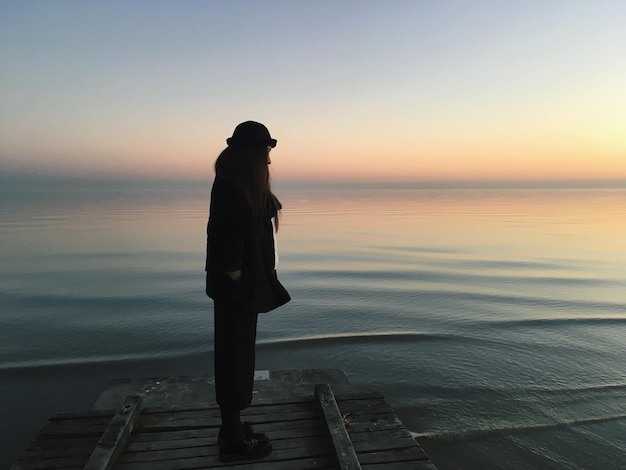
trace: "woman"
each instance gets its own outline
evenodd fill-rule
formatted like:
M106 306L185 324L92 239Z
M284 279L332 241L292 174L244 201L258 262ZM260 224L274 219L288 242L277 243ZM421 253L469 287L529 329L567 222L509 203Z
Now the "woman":
M210 212L207 230L206 294L214 300L214 352L216 399L220 408L222 425L219 432L220 459L224 461L261 458L269 454L273 448L265 434L255 432L249 424L240 422L240 411L251 404L253 388L256 330L258 313L270 311L288 302L291 298L276 276L276 261L275 232L278 228L278 214L282 206L271 190L269 176L270 152L277 142L263 124L248 120L238 125L227 142L228 146L219 156L215 164L216 175L211 194Z

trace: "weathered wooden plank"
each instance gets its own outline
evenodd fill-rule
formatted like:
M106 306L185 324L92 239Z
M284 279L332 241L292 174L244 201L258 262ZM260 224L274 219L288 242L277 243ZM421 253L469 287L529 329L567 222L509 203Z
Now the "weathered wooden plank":
M291 421L312 420L320 420L320 415L319 410L308 410L304 411L285 413L276 413L259 415L255 415L251 421L255 423L286 423Z
M270 398L255 398L250 407L246 410L252 409L256 407L280 404L309 404L315 402L313 393L309 396L297 397L290 397Z
M395 429L404 427L402 423L392 411L387 412L389 413L380 413L372 415L364 415L352 414L342 415L344 425L349 432L360 432L359 429L364 426L369 426L368 431L377 430Z
M418 452L419 447L414 447L410 448L405 448L380 451L359 453L358 455L359 459L362 464L372 464L401 462L420 461L424 460L422 453Z
M206 409L196 409L198 410L182 408L174 408L166 411L161 409L155 410L143 409L141 414L142 418L148 417L148 416L154 419L158 419L164 417L171 420L182 419L189 419L190 417L197 418L201 418L209 420L220 419L220 413L218 408Z
M397 423L401 423L398 417L389 407L386 411L382 410L378 410L377 412L371 414L363 413L346 413L344 421L348 426L352 421L365 422L385 422L385 421Z
M129 442L126 447L125 455L129 455L138 452L145 452L171 450L205 446L215 444L216 440L215 438L201 437L192 438L173 440L143 441L144 442Z
M353 421L348 421L345 425L350 434L357 433L382 431L384 430L405 429L404 426L395 415L390 415L380 419L361 420Z
M243 464L215 467L230 470L337 470L336 458L332 455L311 458L301 459L295 459L286 461L254 462L250 462Z
M333 447L341 470L359 470L361 467L350 439L345 427L331 388L329 384L319 384L315 386L315 393L321 408L323 417L326 423Z
M183 430L160 431L154 432L144 432L141 428L136 426L130 439L128 445L134 443L160 441L175 441L196 438L216 439L218 434L218 428L207 428Z
M77 465L73 464L68 464L64 463L59 466L43 461L36 462L30 463L24 463L18 460L11 468L10 470L83 470L85 465L81 464Z
M217 418L209 418L201 416L196 417L192 416L183 417L177 416L170 417L164 414L157 415L148 415L140 417L138 425L143 431L150 430L187 429L194 428L217 427L221 426L221 419ZM320 412L310 411L301 411L282 414L255 415L254 419L255 423L264 423L298 421L314 419L318 419Z
M362 466L377 464L393 464L399 462L403 465L407 462L428 462L428 457L406 429L382 396L375 399L360 400L354 396L352 400L339 403L340 411L358 457Z
M181 448L186 446L188 442L202 442L212 444L217 443L218 430L199 430L145 433L140 433L139 433L136 427L125 449L129 451L156 450L170 448ZM326 436L325 430L320 421L307 421L306 427L302 427L279 431L273 428L264 426L262 431L266 433L273 443L280 440L287 439L303 439L320 436Z
M141 419L148 423L158 422L161 420L169 422L191 420L197 421L200 420L210 423L215 422L220 423L220 414L217 406L210 409L189 409L183 408L173 409L169 408L165 410L161 409L147 409L143 410ZM283 406L279 403L274 402L272 405L262 406L252 406L246 409L242 415L244 419L249 419L253 421L263 420L268 421L267 416L273 418L285 415L290 416L298 416L294 413L300 413L309 414L318 412L316 405L313 401L306 403L294 403Z
M387 413L392 411L389 405L383 400L373 400L361 401L351 400L353 401L338 403L338 406L342 414L355 415L370 414L375 415L373 414Z
M255 399L251 405L244 412L254 414L255 410L267 407L279 407L300 406L309 407L315 403L312 395L309 397L282 397L278 399L273 398L269 399ZM150 406L143 409L142 413L166 413L184 411L189 411L193 412L200 411L207 411L219 413L219 409L215 404L209 403L192 403L188 404L179 404L168 406ZM108 415L112 415L115 411L108 411ZM60 413L61 416L66 413ZM93 412L97 414L101 412ZM70 415L76 413L69 413ZM106 411L101 413L107 413Z
M218 454L218 449L214 446L205 446L189 448L158 451L140 452L125 452L123 456L118 460L118 464L138 463L172 461L181 461L186 460L195 461L203 457L207 462L217 460Z
M80 427L72 424L49 421L44 428L46 432L38 434L22 457L13 465L12 470L39 469L58 469L83 468L90 456L99 438L106 427L103 423L94 428L90 426L91 436L83 436ZM54 431L57 425L64 429L59 432Z
M216 444L210 445L206 442L199 445L182 448L144 451L134 451L126 450L119 460L119 462L137 462L160 461L183 459L189 459L201 457L213 457L217 458L219 452L219 448ZM328 444L328 439L325 435L318 437L305 440L299 439L293 439L276 441L272 441L273 450L269 460L282 460L312 457L320 455L331 455L331 450Z
M345 412L353 412L364 409L366 410L370 408L373 409L377 407L387 410L391 409L389 405L386 400L382 397L377 397L373 398L369 398L360 400L355 399L349 400L337 401L337 405L339 409Z
M190 416L186 418L176 417L169 417L166 415L158 415L153 415L141 416L138 422L138 426L145 432L152 432L155 430L161 430L165 431L169 429L187 429L210 428L218 428L221 424L221 418L209 418L200 416L196 417Z
M94 435L101 436L111 419L110 415L108 418L99 417L83 421L79 420L48 421L40 431L37 437L39 439L54 439L76 437L82 437Z
M160 436L159 440L138 440L134 439L130 440L126 447L126 452L136 452L171 449L177 449L200 446L213 445L217 443L217 435L209 437L208 436L196 437L189 437L185 439L169 439ZM325 430L321 426L313 428L303 429L293 431L287 431L279 433L269 433L268 435L273 444L289 445L280 443L284 442L287 443L292 443L291 446L302 445L301 442L305 442L309 439L322 438L328 438Z
M99 439L101 434L96 436L77 437L63 438L62 440L54 439L35 439L28 450L30 453L35 452L58 451L60 447L67 450L82 448L89 448L93 450ZM62 447L58 444L62 442Z
M24 456L23 459L31 461L40 460L67 459L83 459L85 463L93 451L97 442L97 438L88 445L75 446L66 444L65 441L56 441L56 447L44 447L42 448L38 446L31 447Z
M112 468L116 460L122 452L127 440L131 433L135 422L141 411L143 399L142 395L129 396L125 399L121 409L113 416L109 425L99 441L89 460L85 466L85 470L108 470Z
M204 457L195 459L171 460L166 462L120 463L115 466L115 470L178 470L219 468L231 470L317 470L336 469L336 461L334 456L329 455L298 459L282 460L259 460L236 463L223 463L218 460Z
M410 462L406 462L387 463L379 464L363 464L362 466L363 470L438 470L431 462L427 461Z
M359 400L355 399L338 403L338 406L346 424L348 426L353 419L361 422L368 422L388 421L401 423L397 416L388 403L382 398L375 399Z
M352 400L377 399L384 399L384 395L379 392L373 391L371 392L360 392L344 393L336 394L335 398L338 403Z
M211 427L204 427L189 429L167 429L163 430L145 429L138 426L134 429L130 442L147 442L161 440L175 440L200 437L206 437L216 441L219 430L219 426ZM287 437L292 434L304 433L309 429L316 429L320 432L323 432L323 425L319 417L315 419L284 422L262 423L254 423L262 427L262 431L269 434L272 439L279 437Z
M249 415L275 413L275 412L282 413L287 413L292 411L309 410L316 410L316 404L313 399L309 399L308 401L292 402L283 403L279 401L265 402L267 403L262 404L254 402L251 406L245 409L244 413Z
M164 415L176 419L180 418L197 417L220 418L219 408L215 406L208 407L192 406L183 406L174 407L158 407L144 408L142 411L142 416L155 416ZM278 414L286 414L294 412L307 411L316 411L316 403L312 400L306 401L284 403L276 401L269 402L265 404L254 404L244 410L243 415L251 418L257 415Z
M171 447L168 442L159 442L164 446L159 445L151 446L152 443L141 443L141 445L129 445L124 453L124 457L125 461L136 460L143 460L142 453L149 454L156 457L159 453L162 455L174 455L178 453L179 456L169 458L181 458L196 455L216 455L218 451L218 447L215 442L208 442L202 439L180 441L179 445L175 447ZM296 437L288 439L271 440L275 451L280 451L290 449L314 449L325 448L329 453L328 438L324 434L303 439Z
M74 468L84 469L83 468L88 459L88 456L78 456L50 459L32 459L27 456L26 457L17 461L11 469L12 470L64 470Z
M352 442L359 458L362 453L401 450L407 449L409 451L419 460L428 458L417 442L410 438L400 439L377 439L374 435L371 440L368 441Z
M116 410L86 410L78 412L60 412L56 414L49 418L49 421L79 420L85 419L100 418L108 418L109 421L114 414L115 414Z
M349 432L349 434L354 446L358 443L364 441L386 440L393 439L402 439L411 438L417 445L417 443L406 428L395 428L397 429L381 430L374 432Z
M348 422L354 419L360 418L362 416L366 417L371 417L371 420L375 420L383 418L386 416L390 417L396 414L386 404L382 405L371 406L367 408L357 408L350 410L346 410L340 407L340 412L342 416Z
M145 463L152 463L158 466L163 462L167 462L173 465L172 467L190 468L199 464L204 468L219 467L225 465L218 460L219 448L215 446L204 446L202 447L169 451L137 453L126 453L119 459L116 468L122 468L126 464L132 464L142 469ZM326 456L331 458L333 454L328 444L327 437L314 442L309 442L306 447L286 448L277 445L269 456L263 459L264 462L280 462L307 459Z

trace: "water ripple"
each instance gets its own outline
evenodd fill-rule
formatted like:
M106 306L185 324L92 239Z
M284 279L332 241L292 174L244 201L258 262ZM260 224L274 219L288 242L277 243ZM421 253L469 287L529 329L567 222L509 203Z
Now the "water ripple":
M395 342L406 341L410 342L419 341L438 341L451 339L456 336L441 334L435 334L412 331L380 331L376 332L360 332L316 335L266 340L257 342L257 346L267 349L279 349L303 345L318 346L334 344L339 344L343 345L355 343L377 343L391 341Z

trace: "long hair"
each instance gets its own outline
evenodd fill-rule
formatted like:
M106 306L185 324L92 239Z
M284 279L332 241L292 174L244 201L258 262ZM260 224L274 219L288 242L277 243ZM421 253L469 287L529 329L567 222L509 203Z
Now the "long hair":
M268 162L268 146L230 145L221 152L215 163L215 171L217 176L222 177L236 185L243 193L246 201L251 209L254 223L260 236L263 232L263 217L266 210L276 211L275 226L278 231L278 214L281 204L271 190Z

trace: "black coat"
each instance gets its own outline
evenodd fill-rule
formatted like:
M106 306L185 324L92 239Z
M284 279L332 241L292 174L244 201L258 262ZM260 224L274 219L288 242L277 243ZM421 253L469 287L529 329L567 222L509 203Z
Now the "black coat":
M206 292L209 297L226 299L240 306L243 312L257 313L270 311L290 301L289 295L276 276L273 231L271 218L277 216L277 208L268 205L263 216L263 228L262 235L253 225L252 212L244 197L244 193L233 184L221 177L216 177L212 187L209 218L207 227ZM238 270L243 273L238 281L233 281L225 272Z

